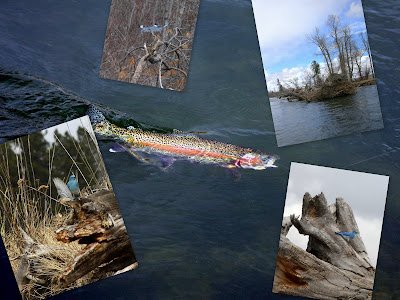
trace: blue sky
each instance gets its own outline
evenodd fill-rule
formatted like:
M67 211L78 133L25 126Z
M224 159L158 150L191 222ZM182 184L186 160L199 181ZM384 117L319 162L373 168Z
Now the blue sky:
M361 0L283 0L279 1L271 0L252 0L253 8L264 68L268 88L273 89L277 76L280 80L289 79L298 75L308 67L313 60L322 63L324 62L323 57L314 55L315 53L319 53L318 47L306 40L306 35L314 32L316 25L320 28L321 33L328 34L326 23L329 14L334 14L339 16L343 25L350 25L354 34L366 30Z

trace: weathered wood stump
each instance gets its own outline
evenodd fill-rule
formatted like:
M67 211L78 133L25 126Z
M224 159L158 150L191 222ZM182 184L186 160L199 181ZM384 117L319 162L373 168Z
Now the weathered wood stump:
M359 234L353 239L348 241L334 232L350 232L354 230L359 231L351 207L341 198L337 198L335 203L329 206L323 193L313 197L307 192L303 198L302 215L301 219L293 215L284 218L282 225L277 263L273 288L273 292L322 299L370 299L372 294L375 269L371 264L365 246ZM310 236L306 251L294 245L286 236L292 225L296 227L299 233Z
M136 268L138 265L113 191L101 190L86 197L62 202L73 209L73 216L67 221L68 225L60 228L56 231L56 239L65 243L75 241L86 245L68 264L64 271L53 274L42 271L46 269L45 265L49 258L60 259L57 253L63 249L63 245L48 245L40 244L28 235L23 229L19 228L24 244L23 253L18 257L21 261L15 275L20 290L24 298L37 299L42 299L49 295L50 286L56 281L57 290L61 291L84 276L86 282L91 282ZM27 294L24 287L34 284L34 291Z
M112 191L104 190L95 193L87 197L77 200L71 201L70 205L74 210L74 215L75 223L61 228L57 230L56 235L57 239L66 243L77 240L82 244L88 244L69 266L62 276L59 279L61 283L67 285L75 281L85 275L93 271L91 278L92 281L110 276L109 272L115 272L125 269L125 270L137 268L137 262L114 194Z

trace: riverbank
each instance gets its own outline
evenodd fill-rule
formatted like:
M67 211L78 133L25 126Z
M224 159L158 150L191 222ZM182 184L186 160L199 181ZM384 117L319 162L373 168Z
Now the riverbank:
M323 101L345 96L351 95L355 94L359 87L364 86L372 85L376 84L376 79L370 79L358 81L348 81L344 80L340 75L335 75L325 81L325 82L318 86L312 87L307 87L292 89L285 89L279 92L269 92L269 96L287 100L291 103L293 99L294 100L309 102Z
M374 85L376 84L376 80L374 77L373 79L369 79L358 81L354 81L353 84L358 87L363 86Z

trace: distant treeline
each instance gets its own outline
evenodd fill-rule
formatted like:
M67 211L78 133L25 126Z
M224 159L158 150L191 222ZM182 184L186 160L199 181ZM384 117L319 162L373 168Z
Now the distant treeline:
M58 177L66 181L71 174L76 174L78 178L82 178L82 174L78 174L77 165L85 178L93 178L93 170L97 170L99 158L95 146L82 126L77 130L77 138L75 138L68 133L61 134L56 130L54 134L58 139L55 140L54 144L50 144L45 138L45 132L40 132L11 141L4 144L0 145L0 178L5 187L8 181L16 191L19 186L19 181L23 176L25 180L29 180L33 186L40 187L41 185L48 186L52 185L51 178ZM52 187L50 195L54 198L58 197L56 189ZM83 178L80 185L84 186ZM91 166L92 170L88 169L87 165ZM105 174L97 174L101 177Z

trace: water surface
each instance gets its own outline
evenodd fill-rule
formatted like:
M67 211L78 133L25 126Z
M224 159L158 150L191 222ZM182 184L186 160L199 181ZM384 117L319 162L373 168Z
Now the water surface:
M279 146L283 146L318 140L333 137L383 128L383 124L377 89L376 85L360 87L355 94L343 97L339 97L323 101L307 103L303 101L294 100L290 101L284 99L270 98L271 109L273 117L275 129Z
M400 245L400 207L398 199L400 192L400 151L391 152L399 146L400 124L400 91L397 87L400 75L400 22L397 17L400 12L400 4L393 0L384 2L364 1L364 5L385 126L383 130L361 133L281 148L277 147L251 5L249 0L219 1L205 0L201 2L186 91L179 93L98 78L109 9L111 1L10 1L0 3L0 65L6 75L0 82L1 109L0 128L5 140L83 115L87 104L91 102L113 107L109 114L121 122L130 115L134 120L153 128L208 131L204 137L276 153L282 156L277 169L261 171L245 170L240 181L233 180L219 167L179 162L167 173L154 166L142 164L126 153L108 153L109 142L100 141L100 146L139 264L139 269L54 297L57 299L102 299L227 298L231 297L253 299L265 298L290 299L294 297L271 294L289 167L291 161L390 175L390 181L375 290L394 297L399 294L400 256L398 249ZM0 278L1 296L17 297L18 291L3 249L0 253ZM31 75L54 82L57 86L35 79Z

